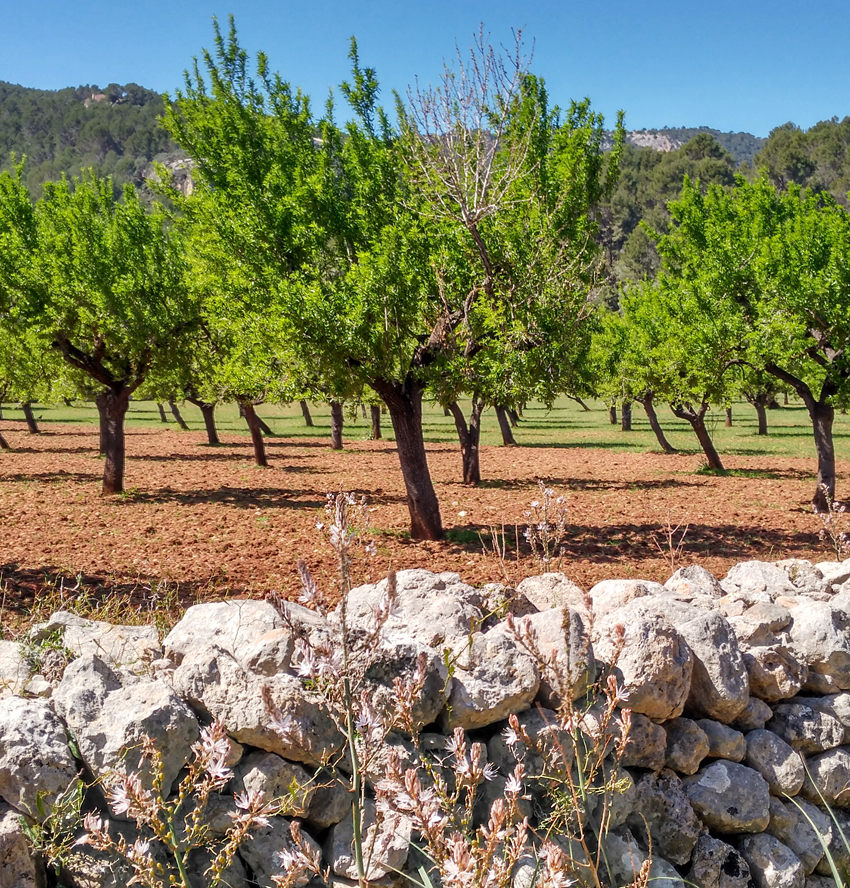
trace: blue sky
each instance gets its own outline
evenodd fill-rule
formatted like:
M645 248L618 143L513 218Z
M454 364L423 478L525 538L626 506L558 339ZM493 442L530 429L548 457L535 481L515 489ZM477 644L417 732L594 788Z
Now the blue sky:
M391 0L314 0L308 3L285 0L149 0L79 3L68 0L0 0L0 79L47 89L85 83L134 82L165 92L178 87L193 56L212 43L211 17L234 13L242 44L252 52L263 48L275 69L322 105L329 89L346 77L348 38L357 35L362 63L376 67L385 92L404 89L413 79L434 80L456 44L466 48L482 20L495 43L511 41L511 28L522 27L534 46L533 70L546 78L552 100L562 104L587 95L608 120L623 107L629 129L705 125L724 130L744 130L760 135L789 120L807 128L823 118L850 115L850 3L829 2L673 2L545 0L530 5L500 0L404 3Z

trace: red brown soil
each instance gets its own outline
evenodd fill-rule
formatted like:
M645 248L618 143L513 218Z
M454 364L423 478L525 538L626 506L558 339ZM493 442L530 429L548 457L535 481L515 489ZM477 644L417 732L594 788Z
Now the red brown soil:
M606 577L641 577L663 581L671 572L664 529L668 523L688 525L678 563L698 562L720 576L740 560L800 557L823 561L831 556L817 537L819 525L808 504L814 487L812 459L723 457L736 474L721 477L696 473L702 461L697 455L638 454L575 448L482 447L483 484L475 489L460 484L460 454L452 445L429 445L429 459L449 539L442 542L415 542L406 537L408 518L396 453L391 442L348 442L344 452L331 452L324 439L269 439L270 469L253 467L248 437L226 436L221 448L205 447L203 434L138 428L128 430L126 495L106 499L100 496L101 461L97 457L95 428L63 425L32 437L10 422L1 425L14 451L0 451L0 575L6 582L2 616L10 626L58 584L92 590L102 599L128 594L137 608L153 608L175 590L183 603L230 594L262 594L271 588L291 597L298 589L296 561L303 556L319 581L332 591L335 572L330 548L317 527L328 491L352 490L368 495L377 555L356 559L354 581L378 580L390 567L456 571L472 585L506 579L498 558L483 553L479 535L505 522L509 538L508 578L515 582L538 571L525 543L516 561L514 524L522 531L530 501L538 497L538 477L567 497L570 525L560 569L586 588Z

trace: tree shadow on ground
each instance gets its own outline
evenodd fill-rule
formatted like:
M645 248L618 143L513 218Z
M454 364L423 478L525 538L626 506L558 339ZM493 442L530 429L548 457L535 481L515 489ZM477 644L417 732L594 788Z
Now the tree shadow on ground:
M778 551L791 558L795 552L808 552L820 545L817 532L786 531L753 526L728 524L716 526L693 523L683 526L674 539L677 543L686 527L682 549L683 557L716 557L745 560L761 559L772 560ZM615 563L630 559L666 556L666 529L659 524L635 524L625 523L600 526L570 525L568 535L553 554L560 555L567 563L571 560L591 560L598 563ZM465 551L478 553L492 542L492 527L471 523L453 528L449 533L449 544ZM504 537L511 560L518 549L520 558L533 556L523 534L526 527L510 525L504 527Z
M98 482L102 480L102 472L85 473L81 472L68 472L60 470L55 472L21 473L6 475L0 474L0 481L16 483L30 483L34 482L47 483L52 483L73 481L79 483L85 483Z
M555 488L557 494L561 490L641 490L674 489L700 486L700 481L691 481L675 478L617 481L602 479L588 479L545 476L540 478L546 486ZM532 479L513 479L507 480L487 479L480 482L479 487L486 489L515 490L524 490L534 494L538 489L537 481ZM459 480L441 482L448 486L466 486Z
M172 502L184 505L210 504L222 504L244 508L312 510L325 507L327 499L315 489L261 487L263 488L231 487L226 485L219 488L184 490L176 490L167 487L151 490L132 490L120 495L120 501L135 504ZM370 504L388 505L403 502L405 497L374 491L351 491L359 496L365 495Z

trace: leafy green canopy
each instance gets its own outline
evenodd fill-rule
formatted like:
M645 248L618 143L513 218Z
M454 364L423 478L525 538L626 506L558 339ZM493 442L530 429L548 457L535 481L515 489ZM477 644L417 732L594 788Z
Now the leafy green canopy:
M178 237L167 226L162 209L146 210L132 186L125 186L122 202L115 202L111 181L88 175L72 184L65 180L46 184L44 196L35 205L30 201L19 169L0 174L0 287L15 327L43 349L54 348L61 354L83 391L89 394L92 381L105 388L126 387L133 391L147 376L165 370L169 363L179 359L195 318L184 280L184 261Z

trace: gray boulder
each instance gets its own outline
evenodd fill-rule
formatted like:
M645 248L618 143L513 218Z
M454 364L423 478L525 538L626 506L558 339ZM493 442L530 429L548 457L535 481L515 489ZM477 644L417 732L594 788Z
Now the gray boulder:
M642 714L634 712L631 715L631 725L621 761L624 767L644 768L656 772L661 770L664 766L667 753L667 734L663 726L652 721Z
M99 658L90 654L71 663L66 669L63 679L54 692L53 704L75 738L81 757L96 777L105 777L110 771L120 770L129 773L139 770L142 740L149 736L161 754L165 790L169 790L176 777L191 756L191 748L200 735L198 721L187 705L180 700L168 684L157 679L139 678L121 684L118 676Z
M818 836L822 837L824 843L829 846L832 836L832 827L830 818L815 806L801 799L786 803L777 798L771 798L771 820L766 831L792 850L800 860L806 875L812 874L824 855L823 846Z
M804 755L828 750L842 744L844 739L845 729L837 717L826 711L814 709L806 705L798 703L787 703L774 706L774 717L765 726L782 738L794 749Z
M799 594L814 598L825 597L830 590L832 583L826 580L820 569L809 561L804 559L785 559L776 562L777 566L784 570L793 585Z
M741 841L740 850L749 867L752 880L756 888L805 888L805 873L799 858L786 846L773 836L764 833L760 835L748 836Z
M747 765L759 772L769 785L771 792L777 795L795 796L800 790L804 779L804 765L801 756L776 734L769 730L757 729L746 734L747 751L745 761Z
M450 640L468 636L480 626L483 619L481 593L462 582L458 574L447 572L436 574L423 569L399 570L396 575L396 588L398 616L391 618L388 627L408 634L422 644L439 649ZM374 628L374 616L386 591L387 583L386 578L379 583L359 586L350 591L347 601L347 620L350 627Z
M112 668L123 666L131 667L150 662L162 656L158 628L148 625L114 625L106 622L89 620L65 611L58 611L46 622L34 627L30 634L34 641L59 633L64 647L77 657L96 655Z
M469 730L498 722L530 707L541 683L536 661L503 626L498 626L485 633L475 633L468 639L458 640L455 650L456 668L447 707L440 717L441 727L446 731L459 727Z
M186 657L174 674L173 680L176 693L197 711L227 725L229 735L238 741L301 763L320 764L341 747L342 737L335 724L316 698L307 693L300 680L291 675L259 676L247 671L227 652L214 647L200 650ZM275 728L276 722L265 701L267 696L284 720L284 736Z
M845 728L844 742L850 742L850 693L842 692L819 697L798 696L788 701L790 703L804 705L818 712L824 713L838 720Z
M706 735L695 721L685 718L679 717L666 722L665 727L667 735L666 760L666 767L680 774L692 775L698 770L702 761L709 753L709 743Z
M839 808L850 808L850 747L842 746L808 758L806 762L807 773L799 794L814 804L823 804Z
M664 616L630 605L605 616L598 624L594 652L597 659L610 664L616 659L612 669L628 695L628 707L653 719L668 719L681 715L690 692L694 661L690 648L677 630Z
M575 608L564 606L549 609L523 618L524 629L534 640L535 647L548 666L541 667L540 700L544 706L555 709L560 705L564 696L573 702L586 694L595 677L595 659L585 617Z
M737 564L730 569L720 584L726 595L738 597L746 601L751 605L759 601L774 601L779 595L794 595L797 591L787 572L775 564L755 560Z
M526 597L540 612L558 607L568 606L587 614L589 598L580 586L567 578L563 573L555 572L549 572L541 575L529 577L520 582L517 587L517 592Z
M200 604L188 608L181 620L176 624L163 641L164 656L178 666L188 654L212 646L228 652L239 662L249 653L258 640L267 633L285 628L281 616L268 601L246 599ZM278 647L283 644L285 653L282 659L287 666L293 650L293 642L288 631L278 641Z
M39 820L39 801L46 817L50 814L54 801L76 780L78 768L69 749L64 725L45 700L8 697L0 705L0 797L20 812Z
M637 782L632 804L633 810L626 822L645 848L650 846L666 860L677 865L683 865L689 861L702 829L702 825L693 810L678 776L666 768L659 774L646 774Z
M407 861L412 833L412 824L409 818L396 812L378 814L374 802L368 799L363 811L362 830L363 862L367 880L374 881L398 873ZM334 874L348 879L357 879L357 870L353 846L354 834L351 818L346 818L333 828L326 846L326 858Z
M832 603L811 601L794 609L794 621L787 631L796 651L809 668L809 680L807 686L819 693L850 689L850 612L845 608Z
M633 600L664 594L667 590L660 584L652 581L636 580L613 579L601 581L591 588L588 595L592 603L592 609L596 619L600 619L617 610L622 608Z
M699 838L693 853L690 870L687 875L687 881L701 888L748 888L750 881L749 866L736 849L726 843L704 832Z
M694 810L708 828L723 833L755 833L763 831L769 822L769 788L767 782L755 771L741 764L720 760L705 767L695 774L683 780L683 785Z
M725 593L714 575L704 568L698 565L691 565L677 569L664 584L665 589L684 601L691 601L695 599L704 598L720 599Z
M754 646L742 655L749 679L750 693L768 702L774 702L792 697L797 694L807 681L809 670L786 645Z
M829 862L829 855L840 873L846 873L850 872L850 831L850 814L843 810L834 808L829 812L830 826L830 837L828 845L828 857L826 853L816 866L815 871L822 876L831 876L832 872ZM823 809L817 809L823 813Z
M42 864L33 857L29 842L21 829L20 814L7 805L0 802L0 874L2 874L2 884L8 888L43 888L46 880Z
M746 753L746 740L743 733L714 720L708 719L700 719L695 722L706 736L709 746L707 756L711 758L720 758L738 762L742 761Z
M292 838L289 819L277 816L271 818L268 826L258 827L251 830L251 838L239 847L238 855L254 874L254 883L261 888L275 888L274 876L284 876L288 873L277 855L282 851L294 851L295 843ZM302 831L301 835L309 850L314 853L320 850L318 843L306 832ZM313 877L313 873L306 873L295 880L295 888L300 888L308 883Z
M274 753L259 751L251 752L242 758L235 770L235 775L245 791L262 792L265 798L279 800L282 807L281 814L292 817L305 817L310 807L316 788L310 772L300 765L287 761Z
M732 727L745 733L752 730L763 729L768 720L772 718L773 712L770 706L759 698L751 696L746 706L731 723Z

